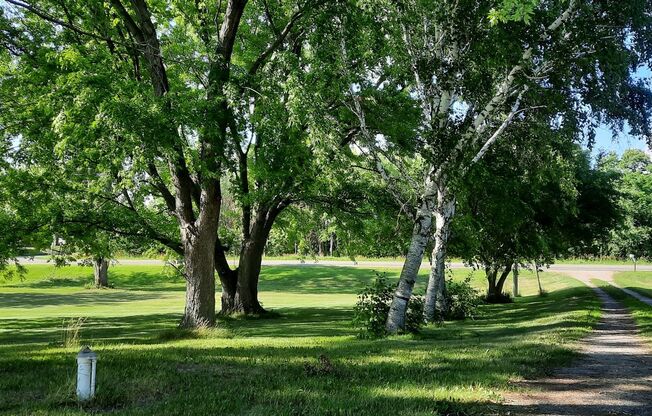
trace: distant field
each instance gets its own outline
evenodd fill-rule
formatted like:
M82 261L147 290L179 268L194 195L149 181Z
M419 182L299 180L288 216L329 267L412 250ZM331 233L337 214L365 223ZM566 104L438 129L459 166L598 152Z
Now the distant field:
M131 415L245 414L250 415L393 415L480 414L496 410L503 391L510 389L509 380L533 376L571 359L571 342L586 334L597 321L599 305L591 291L575 280L551 273L542 273L543 286L551 293L545 297L534 296L538 284L531 274L522 272L520 284L523 295L514 304L482 306L482 316L475 320L445 323L443 327L427 327L420 336L399 336L377 341L356 340L350 319L357 292L375 276L371 269L317 266L305 267L264 267L261 279L261 298L265 307L279 313L275 317L254 319L220 318L217 329L189 333L175 329L183 311L184 281L167 276L162 266L118 266L110 268L110 281L116 288L100 290L84 288L92 282L92 269L75 266L57 269L47 265L30 266L24 280L0 281L0 415L85 415L92 412ZM75 356L78 347L63 348L65 328L82 316L85 320L80 331L81 344L90 344L98 353L98 396L91 402L81 407L74 402ZM305 369L316 364L320 354L332 361L333 372L315 375ZM484 275L478 271L472 275L473 284L484 289ZM466 270L454 270L454 278L461 279L470 272ZM417 291L423 291L425 276L421 276ZM395 279L399 270L384 270Z
M353 258L345 256L320 256L289 254L284 255L268 256L264 256L264 260L296 261L298 262L302 260L308 263L327 261L353 262L354 260L360 262L402 262L406 259L402 256L390 257L377 257L355 256ZM557 259L554 264L576 264L599 265L618 265L633 266L633 262L628 259L605 258L599 259L574 258L568 259ZM163 257L138 255L133 255L124 253L121 253L116 256L120 259L137 260L163 260ZM652 262L644 259L639 259L636 264L643 265L652 265ZM463 259L454 257L448 259L449 262L456 263L462 263ZM234 256L228 256L229 261L235 262L239 259ZM43 253L30 253L43 257L47 255ZM423 260L427 262L428 258L426 256Z

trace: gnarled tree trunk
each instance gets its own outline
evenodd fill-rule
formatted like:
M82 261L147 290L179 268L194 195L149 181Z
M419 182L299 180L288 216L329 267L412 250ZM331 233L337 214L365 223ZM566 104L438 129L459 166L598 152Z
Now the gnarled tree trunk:
M264 249L273 223L280 212L288 205L290 201L283 201L270 208L260 208L249 230L246 234L241 249L238 267L234 270L230 269L223 251L219 243L216 247L216 261L215 265L219 275L222 286L222 314L261 314L266 312L258 300L258 286Z
M434 214L435 220L434 245L431 258L431 269L427 289L424 308L424 319L428 322L432 322L438 319L442 319L448 309L445 275L445 264L447 243L450 231L450 226L455 210L455 198L450 196L447 188L444 186L439 189L437 202Z
M495 265L486 266L485 270L487 275L488 285L487 296L486 300L490 303L505 303L508 298L504 296L503 291L504 284L512 269L513 263L509 263L502 271L499 278L498 275L501 266Z
M215 268L219 277L221 285L221 313L231 313L230 311L235 310L235 299L237 288L238 275L237 270L232 270L229 266L225 250L227 249L222 244L218 238L215 248Z
M94 282L96 287L108 287L108 271L109 263L107 259L103 257L97 257L93 259L94 275Z
M240 256L239 265L237 271L238 275L237 286L234 302L235 309L233 312L248 314L260 314L265 312L258 299L258 286L263 252L267 238L267 234L264 230L256 228L263 227L256 222L250 239L244 242Z
M411 241L403 268L402 269L398 284L392 300L386 324L386 329L388 333L396 333L405 329L406 314L409 301L411 297L415 282L423 259L423 255L430 236L432 224L432 208L434 205L434 195L427 195L422 199L422 203L418 212L416 218Z

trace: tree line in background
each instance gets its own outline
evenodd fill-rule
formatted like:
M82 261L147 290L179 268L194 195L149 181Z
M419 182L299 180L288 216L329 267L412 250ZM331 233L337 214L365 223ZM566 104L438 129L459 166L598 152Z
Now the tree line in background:
M81 254L94 260L100 285L107 272L106 259L119 249L164 251L181 259L180 271L186 279L186 302L182 327L214 325L216 276L221 286L221 313L265 314L257 296L263 254L405 256L405 263L391 301L385 328L391 333L405 329L409 301L425 253L432 262L423 309L424 320L433 321L448 311L444 265L451 254L486 270L490 293L499 297L505 278L516 263L546 264L559 256L650 255L650 160L636 151L590 159L578 144L592 144L599 128L650 140L651 86L635 74L652 62L651 1L506 0L400 1L239 0L182 2L135 0L6 1L0 9L0 126L2 151L0 189L0 265L7 271L25 246L48 247L54 234L66 240L60 254ZM230 254L238 258L235 268L227 261Z

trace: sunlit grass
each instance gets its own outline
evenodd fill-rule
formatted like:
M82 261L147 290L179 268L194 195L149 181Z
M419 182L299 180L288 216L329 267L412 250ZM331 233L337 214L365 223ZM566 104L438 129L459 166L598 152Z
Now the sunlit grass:
M532 296L537 292L537 282L530 273L521 273L520 287L523 294L514 304L482 306L482 315L474 321L444 323L443 327L428 327L418 336L399 336L377 341L356 340L350 321L356 292L375 277L371 269L316 266L264 268L261 283L261 299L265 306L279 314L267 319L221 318L216 329L193 332L175 330L183 309L184 281L166 276L160 266L117 266L109 269L113 289L85 289L92 280L92 269L75 266L56 270L49 266L30 266L26 279L0 282L0 413L10 415L82 415L90 412L143 415L181 414L314 415L330 414L385 415L485 414L499 402L501 393L510 387L509 380L531 377L569 360L572 342L587 333L598 317L598 304L591 291L573 279L550 273L542 274L543 286L552 293L545 297ZM62 347L62 322L77 317L87 318L79 333L81 344L90 344L99 354L97 399L81 407L74 401L75 349ZM334 364L332 373L312 375L305 368L316 364L323 354ZM484 273L475 272L471 283L484 289ZM463 279L470 271L454 270L454 279ZM421 276L417 291L423 291L426 276ZM400 270L384 270L395 279Z
M652 272L648 271L638 272L629 271L627 272L619 272L614 275L614 280L619 286L633 290L638 292L645 296L652 298Z

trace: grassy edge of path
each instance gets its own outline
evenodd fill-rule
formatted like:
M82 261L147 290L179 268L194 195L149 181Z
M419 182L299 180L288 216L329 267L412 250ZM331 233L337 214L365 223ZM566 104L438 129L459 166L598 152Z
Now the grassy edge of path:
M591 279L592 283L593 283L612 297L623 304L630 312L641 334L650 346L652 346L652 307L629 295L618 288L602 280L596 279ZM629 288L647 296L651 294L646 291L640 291L639 288Z

